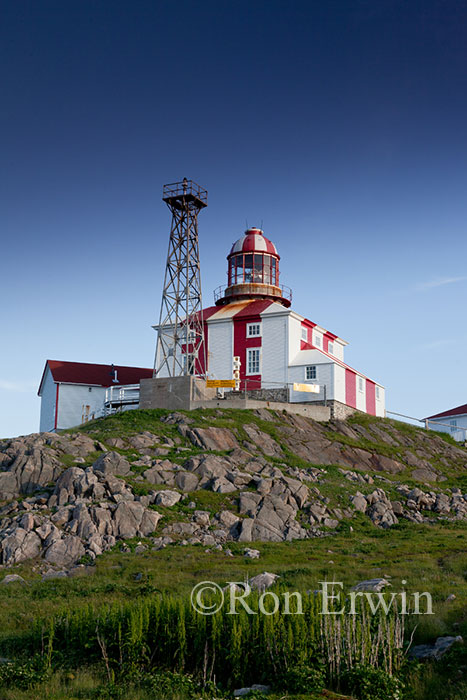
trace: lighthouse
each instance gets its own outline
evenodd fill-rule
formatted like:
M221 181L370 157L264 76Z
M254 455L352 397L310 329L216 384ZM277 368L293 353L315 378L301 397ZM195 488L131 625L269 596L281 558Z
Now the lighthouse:
M199 375L212 380L231 380L235 373L237 391L230 388L225 391L227 408L238 395L246 398L296 406L296 413L301 406L326 407L329 417L344 418L356 410L379 416L385 415L385 391L383 385L346 363L344 356L347 342L336 334L292 308L292 292L280 280L280 255L274 243L258 228L249 228L232 245L227 256L227 283L214 291L214 305L203 308L198 317L203 326L202 361L198 361ZM168 375L161 371L157 376L162 379ZM208 399L198 405L212 405Z

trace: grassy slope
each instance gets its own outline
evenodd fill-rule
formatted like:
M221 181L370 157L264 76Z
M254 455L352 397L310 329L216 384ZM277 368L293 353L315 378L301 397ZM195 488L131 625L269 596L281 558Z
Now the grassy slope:
M321 579L343 581L345 589L359 580L381 576L390 577L394 591L401 590L401 579L407 580L407 591L429 591L433 595L435 615L422 617L414 634L414 643L428 641L441 634L451 633L467 635L465 604L467 586L466 523L444 522L427 525L417 525L404 521L387 531L376 529L364 515L358 515L352 521L353 533L344 522L337 532L323 538L287 543L258 543L254 545L261 553L260 561L247 561L242 557L243 545L236 543L229 545L235 556L230 559L221 552L205 552L202 546L170 547L158 552L147 552L137 555L115 551L104 554L90 570L91 574L70 579L41 582L31 563L18 566L4 573L19 573L28 581L27 585L11 585L2 589L0 599L0 642L27 629L35 618L57 613L64 607L82 606L84 602L95 605L152 594L156 590L187 593L195 583L207 579L221 582L239 580L265 570L281 574L282 582L294 590L318 589ZM123 437L147 430L162 437L181 438L176 427L159 421L164 411L135 411L93 422L79 429L105 443L111 437ZM252 422L273 437L277 437L277 426L271 422L262 420L252 412L236 411L198 411L191 414L196 424L235 428L239 437L246 437L241 425ZM331 505L348 504L348 495L356 490L371 491L380 483L370 486L348 482L335 467L327 467L326 483L319 485L320 491L331 499ZM200 507L216 513L223 504L235 509L235 495L224 496L203 491L191 495ZM410 436L420 433L418 429L405 424L358 415L350 421L364 427L374 420ZM441 466L448 480L433 489L447 491L447 485L457 485L464 476L461 462ZM399 459L403 457L404 449L372 441L371 450ZM181 455L172 450L167 458L180 463L199 451L184 439L179 443L191 449ZM369 445L364 437L359 441L332 433L340 442L368 449ZM285 460L290 466L311 466L287 451ZM184 506L171 510L164 520L184 517ZM410 483L409 471L394 477L383 475L393 481ZM453 602L447 604L446 599L451 592L457 596ZM130 450L120 450L131 459L136 459ZM135 573L143 573L142 581L134 582ZM24 696L16 694L1 697L19 698ZM55 697L71 697L59 694L58 685ZM145 483L139 483L138 488L144 491ZM435 457L433 466L440 466Z

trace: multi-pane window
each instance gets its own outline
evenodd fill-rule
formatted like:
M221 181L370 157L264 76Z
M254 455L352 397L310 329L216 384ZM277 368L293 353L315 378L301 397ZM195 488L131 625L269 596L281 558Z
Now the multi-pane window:
M379 399L380 397L380 389L377 385L375 388L375 393L376 399Z
M363 392L363 378L361 377L358 378L359 387L359 391L362 392Z
M240 254L232 257L229 262L229 275L228 277L229 285L247 283L261 283L265 284L278 285L279 267L279 263L277 259L267 254Z
M305 371L305 376L306 380L316 380L317 378L317 369L315 365L311 365L313 366L306 366Z
M334 344L331 342L329 342L328 345L328 351L330 354L334 354Z
M261 324L259 323L250 323L248 324L247 325L247 337L261 336Z
M315 334L314 343L317 348L321 348L321 336Z
M248 348L247 351L247 374L251 375L252 374L260 374L260 349L256 348Z
M308 331L306 327L302 325L301 330L301 337L303 341L307 341L308 339Z

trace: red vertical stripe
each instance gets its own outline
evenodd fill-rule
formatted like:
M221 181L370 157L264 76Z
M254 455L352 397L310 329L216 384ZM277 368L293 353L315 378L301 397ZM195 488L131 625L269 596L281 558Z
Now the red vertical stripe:
M366 379L366 412L372 415L376 415L376 400L375 383L368 379Z
M356 398L356 373L346 368L345 371L345 387L346 405L356 408L357 407Z
M255 375L247 375L247 348L260 348L262 345L262 336L247 337L247 324L252 323L261 323L261 312L270 306L271 302L264 300L260 301L253 302L233 316L234 350L234 354L240 357L241 364L240 375L240 386L241 390L248 389L257 389L261 388L261 374Z
M241 364L240 373L240 378L241 382L240 386L241 390L248 389L257 389L261 388L261 375L247 375L247 348L260 348L262 345L262 338L257 336L247 337L247 323L258 322L262 321L259 316L248 319L233 319L234 343L234 354L240 357Z

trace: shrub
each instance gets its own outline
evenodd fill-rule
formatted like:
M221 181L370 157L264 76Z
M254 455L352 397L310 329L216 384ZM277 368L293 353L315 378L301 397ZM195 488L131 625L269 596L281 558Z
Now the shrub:
M36 655L25 661L9 661L0 665L0 686L11 687L19 689L28 689L32 686L43 681L47 677L49 670L43 658L38 655Z
M403 684L398 678L391 676L382 669L364 665L360 665L346 671L342 674L341 679L346 689L353 694L360 700L402 700L402 696Z
M314 691L321 691L325 685L325 673L323 667L319 666L312 666L305 664L300 664L288 668L282 675L280 679L280 686L289 691L295 693L308 693Z

